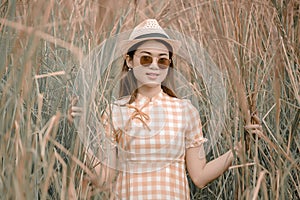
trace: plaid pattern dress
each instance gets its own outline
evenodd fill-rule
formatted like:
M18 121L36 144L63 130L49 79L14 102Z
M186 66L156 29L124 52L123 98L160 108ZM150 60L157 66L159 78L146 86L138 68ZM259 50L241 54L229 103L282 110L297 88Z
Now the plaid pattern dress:
M118 166L119 174L116 183L115 191L116 199L168 199L177 200L190 199L189 188L186 175L185 156L185 150L188 148L199 146L206 141L202 134L202 129L199 114L196 108L192 105L190 101L171 97L162 91L152 99L138 94L135 100L132 104L125 104L129 100L125 98L115 103L111 110L111 118L113 122L113 128L117 134L112 134L118 148Z

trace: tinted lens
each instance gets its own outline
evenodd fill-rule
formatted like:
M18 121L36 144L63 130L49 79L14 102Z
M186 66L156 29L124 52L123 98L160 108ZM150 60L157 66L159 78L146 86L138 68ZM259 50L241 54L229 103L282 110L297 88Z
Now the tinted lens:
M153 60L151 56L141 56L140 59L140 64L144 66L148 66L152 64Z
M163 69L168 68L171 62L170 59L164 58L159 58L157 62L159 67ZM143 66L148 66L152 64L153 60L154 59L150 56L141 56L140 59L140 64Z
M168 68L170 64L170 59L165 58L162 58L158 59L158 66L163 69Z

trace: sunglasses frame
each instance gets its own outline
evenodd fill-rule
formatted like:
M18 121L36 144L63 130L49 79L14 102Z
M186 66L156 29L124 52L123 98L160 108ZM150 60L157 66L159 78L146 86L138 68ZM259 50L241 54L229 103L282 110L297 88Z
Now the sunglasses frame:
M169 68L172 61L172 59L168 58L159 58L154 56L148 55L134 55L138 57L139 57L140 65L144 66L142 67L147 67L151 65L152 64L154 60L153 58L158 58L156 62L157 62L158 67L161 69L165 69ZM142 61L142 57L147 57L151 58L151 62L150 62L146 64L144 63L143 65ZM167 65L165 65L161 63L159 63L159 60L162 60L161 59L170 61L169 62L169 64Z

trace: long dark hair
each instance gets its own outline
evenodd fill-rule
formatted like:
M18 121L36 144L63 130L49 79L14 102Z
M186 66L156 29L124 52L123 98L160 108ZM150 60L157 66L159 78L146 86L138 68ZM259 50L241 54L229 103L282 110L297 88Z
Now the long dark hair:
M119 94L120 98L124 97L125 96L131 96L129 103L130 104L134 101L137 95L137 81L133 73L133 70L130 70L127 64L126 60L124 60L124 63L122 68L121 77L123 77L120 82L120 89ZM161 87L163 91L167 94L172 97L177 97L175 93L171 88L174 84L174 66L172 58L173 54L172 52L173 52L171 45L164 41L163 40L155 39L155 41L157 41L163 44L168 48L169 52L169 58L172 60L169 67L171 68L171 70L169 69L166 77L164 81L162 82ZM147 41L148 40L145 40L134 45L129 49L127 55L132 59L137 48L141 45Z

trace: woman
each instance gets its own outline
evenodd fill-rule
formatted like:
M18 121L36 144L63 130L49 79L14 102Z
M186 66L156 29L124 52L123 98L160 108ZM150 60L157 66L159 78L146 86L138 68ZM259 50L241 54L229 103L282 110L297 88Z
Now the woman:
M224 173L232 163L234 155L231 150L212 161L206 162L203 144L207 140L203 137L200 119L197 109L187 100L177 98L172 88L172 79L173 67L172 54L178 50L180 43L170 38L154 19L149 19L138 25L131 34L129 40L122 42L121 48L125 55L120 92L120 98L106 112L103 116L106 133L115 148L115 158L107 162L100 158L102 164L99 168L98 173L103 175L104 166L108 166L111 170L105 173L113 173L112 171L118 171L114 191L116 199L190 199L190 193L186 173L186 169L195 185L201 188ZM241 152L241 147L240 143L234 148L238 156ZM71 115L76 116L76 107L73 108Z

